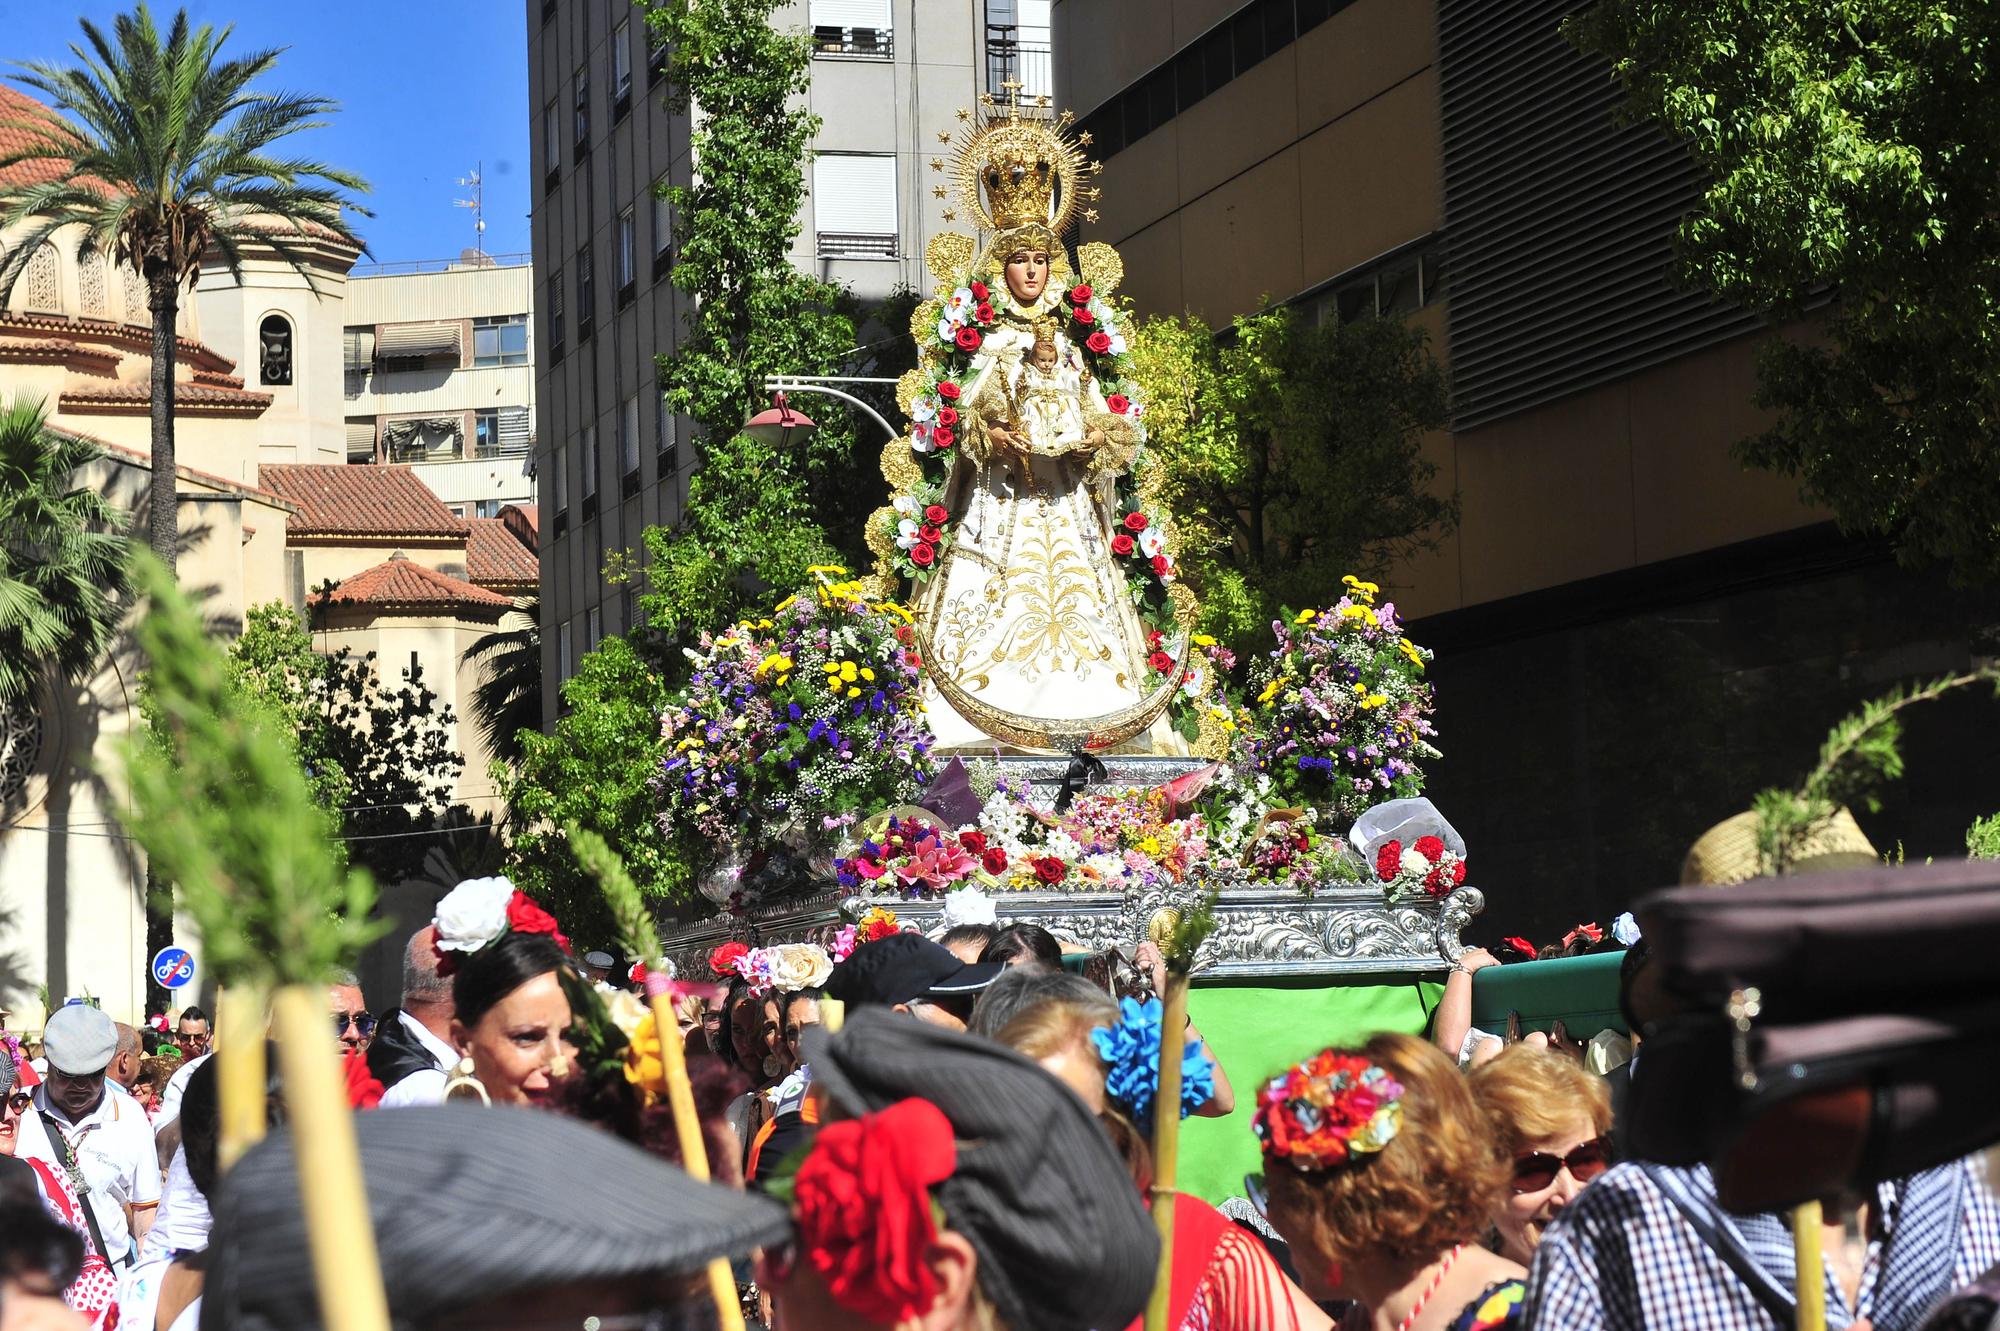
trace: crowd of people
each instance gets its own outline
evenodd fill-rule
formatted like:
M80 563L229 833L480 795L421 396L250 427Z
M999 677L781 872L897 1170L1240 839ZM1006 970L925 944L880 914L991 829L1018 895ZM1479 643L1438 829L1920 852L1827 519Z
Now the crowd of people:
M328 986L334 1054L344 1060L387 1301L397 1327L715 1326L708 1262L729 1259L747 1324L797 1331L859 1327L1136 1329L1156 1279L1161 1239L1153 1208L1172 1207L1168 1327L1484 1331L1494 1328L1785 1328L1794 1325L1792 1235L1785 1215L1727 1215L1706 1169L1621 1159L1617 1113L1659 1001L1643 939L1624 952L1620 994L1638 1056L1604 1076L1579 1042L1473 1031L1467 990L1488 955L1468 951L1454 966L1428 1038L1388 1031L1281 1068L1222 1068L1190 1025L1179 1107L1157 1103L1165 958L1145 947L1119 983L1033 923L962 925L936 938L892 930L830 950L799 944L716 959L725 979L669 982L675 1030L656 1030L643 975L596 951L574 959L555 921L501 879L459 886L407 943L397 1006L375 1016L351 975ZM302 1209L283 1084L270 1076L267 1139L222 1174L216 1061L207 1014L187 1007L166 1030L125 1028L85 1000L50 1014L37 1051L11 1039L0 1060L0 1328L295 1328L321 1325ZM1829 1221L1825 1280L1829 1326L1915 1331L1987 1324L2000 1254L2000 1209L1977 1160L1886 1183ZM1260 1145L1264 1168L1222 1207L1156 1186L1154 1119L1175 1111L1239 1119ZM663 1038L684 1051L711 1184L687 1176L664 1079Z

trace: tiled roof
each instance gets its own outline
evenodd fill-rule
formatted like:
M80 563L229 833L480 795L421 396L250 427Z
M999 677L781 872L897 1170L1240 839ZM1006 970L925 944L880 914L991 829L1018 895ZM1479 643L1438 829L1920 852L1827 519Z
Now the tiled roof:
M60 396L60 405L65 408L97 406L123 407L137 405L151 407L150 384L127 382L65 386ZM267 393L177 380L174 386L174 400L177 406L203 406L230 407L261 411L272 402L272 395Z
M150 356L152 331L148 325L116 322L104 319L73 315L11 312L0 313L0 332L16 329L48 330L66 337L98 337L125 345ZM176 361L193 366L198 373L210 370L226 375L235 368L235 363L202 344L183 336L176 339Z
M15 87L0 84L0 155L11 154L41 140L33 130L18 127L13 123L53 114L47 105ZM0 186L36 184L58 179L65 174L64 164L52 161L31 161L0 169Z
M467 573L469 582L488 587L517 587L538 585L539 571L537 557L509 529L506 520L499 518L467 518L470 529L467 556Z
M327 594L313 593L308 598L311 603L351 604L384 607L440 608L450 606L481 606L504 610L513 604L507 597L419 564L399 554L389 560L346 579Z
M297 503L301 510L288 521L288 535L468 537L467 523L451 513L409 468L369 464L273 464L260 467L260 484Z

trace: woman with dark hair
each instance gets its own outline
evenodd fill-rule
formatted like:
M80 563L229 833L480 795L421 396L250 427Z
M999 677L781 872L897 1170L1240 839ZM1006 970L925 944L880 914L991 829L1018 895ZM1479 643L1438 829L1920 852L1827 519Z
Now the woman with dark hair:
M441 973L452 977L454 1007L450 1038L462 1056L447 1090L448 1098L464 1087L492 1103L540 1105L549 1099L555 1084L568 1074L575 1052L568 1039L573 1012L563 986L562 972L571 968L565 940L553 919L502 877L463 882L439 903L435 918Z
M937 941L961 961L970 964L978 962L986 948L994 941L1001 931L998 925L987 923L965 923L953 926L938 937Z
M1004 926L980 954L979 961L983 963L1000 962L1013 966L1036 964L1053 970L1062 968L1062 947L1049 931L1034 923L1017 922Z

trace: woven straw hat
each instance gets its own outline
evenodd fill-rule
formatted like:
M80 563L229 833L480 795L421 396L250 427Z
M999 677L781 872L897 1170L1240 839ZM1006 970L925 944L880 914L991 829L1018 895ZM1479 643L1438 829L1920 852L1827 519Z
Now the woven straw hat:
M1764 876L1757 843L1757 816L1748 810L1711 827L1691 847L1684 860L1680 877L1681 885L1728 886ZM1846 807L1842 807L1807 840L1789 870L1796 874L1879 865L1881 858Z

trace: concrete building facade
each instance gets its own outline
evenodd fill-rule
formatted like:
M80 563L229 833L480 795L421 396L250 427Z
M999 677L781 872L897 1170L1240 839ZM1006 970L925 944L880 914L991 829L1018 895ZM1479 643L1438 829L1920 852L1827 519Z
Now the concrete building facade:
M693 452L687 424L661 411L655 358L670 349L683 326L681 297L672 286L673 219L658 189L690 181L689 120L663 105L662 62L638 9L616 0L527 0L534 192L533 259L537 289L536 462L542 512L545 677L562 680L605 635L624 633L634 622L631 586L610 586L601 575L609 556L641 550L640 534L648 525L673 523L681 510ZM807 106L824 121L814 147L792 260L800 269L846 286L865 301L878 301L901 286L924 287L923 245L946 221L945 176L930 165L957 124L956 111L1006 81L1021 82L1025 96L1049 91L1047 0L794 0L774 12L776 26L809 34L815 50ZM560 700L551 688L545 703L551 719Z

